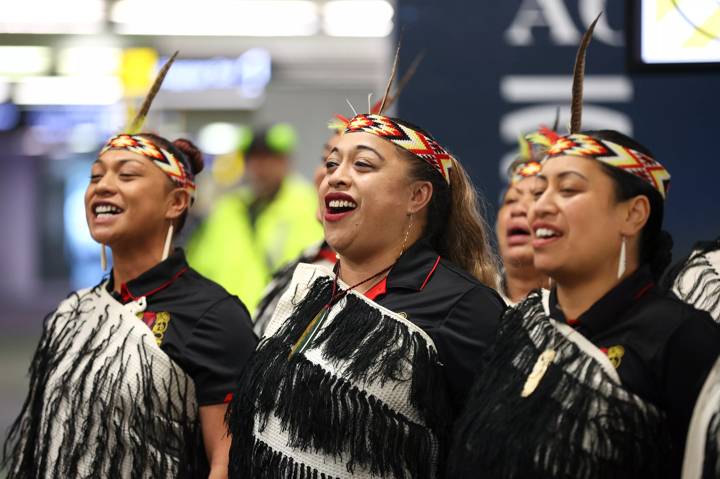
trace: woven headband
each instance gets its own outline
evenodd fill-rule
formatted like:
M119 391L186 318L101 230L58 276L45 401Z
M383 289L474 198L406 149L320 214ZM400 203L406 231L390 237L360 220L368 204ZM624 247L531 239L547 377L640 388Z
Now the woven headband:
M189 165L185 165L177 156L166 149L159 147L149 139L139 135L120 134L111 138L98 154L101 155L110 150L126 150L147 157L165 173L176 186L185 190L190 194L191 202L195 200L196 186L193 180Z
M584 76L585 72L586 52L591 40L594 28L600 18L600 14L588 28L581 41L576 55L573 76L570 129L570 134L556 138L548 149L546 159L559 156L567 156L591 158L620 169L637 177L649 184L665 199L670 183L670 174L662 165L653 158L638 151L604 139L599 139L581 132Z
M607 140L596 138L592 136L580 133L575 133L560 137L548 148L546 159L561 156L570 156L594 159L627 172L639 178L652 186L665 200L670 184L670 174L661 164L651 157L638 151Z
M449 170L453 164L450 154L434 140L423 133L398 122L386 116L370 114L360 114L351 119L344 133L362 132L369 133L389 141L425 161L443 176L446 181L450 184L450 177Z
M545 155L547 150L559 136L556 132L545 127L539 129L524 136L520 136L518 140L520 153L518 159L511 165L509 173L510 180L510 184L513 185L526 178L534 176L540 172L541 166L541 162Z

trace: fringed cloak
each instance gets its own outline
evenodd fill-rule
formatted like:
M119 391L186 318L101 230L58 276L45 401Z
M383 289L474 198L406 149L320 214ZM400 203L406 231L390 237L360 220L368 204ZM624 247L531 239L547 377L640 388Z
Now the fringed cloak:
M667 471L666 459L670 443L663 416L656 407L624 388L608 358L585 338L567 325L556 322L548 316L547 296L535 292L503 318L496 342L470 396L466 410L459 419L450 457L448 477L537 478L621 478L662 477ZM521 397L521 392L539 357L547 349L553 349L557 354L534 391L527 397Z
M137 315L145 309L144 299L124 305L115 300L103 285L73 293L45 321L43 334L30 367L30 389L20 415L12 427L4 449L4 463L11 478L23 478L194 477L200 437L197 419L197 407L193 382L158 346L152 333Z
M240 382L227 416L232 436L230 477L239 478L270 478L277 479L369 477L427 479L437 477L445 443L448 407L442 369L432 339L413 323L352 291L333 307L319 332L304 351L289 357L290 350L311 321L331 297L333 273L323 267L301 264L297 268L290 286L281 299L271 322Z
M716 322L720 322L720 239L699 245L686 260L677 266L669 273L671 284L669 285L673 293L682 300L698 309L706 311L711 315Z
M720 358L708 375L695 407L688 432L682 475L682 479L712 479L720 477Z

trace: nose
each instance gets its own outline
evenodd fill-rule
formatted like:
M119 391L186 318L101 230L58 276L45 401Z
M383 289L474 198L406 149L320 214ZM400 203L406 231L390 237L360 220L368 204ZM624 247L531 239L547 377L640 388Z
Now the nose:
M98 181L95 185L95 194L101 196L108 196L114 194L116 191L116 184L112 174L108 172L100 177Z
M531 222L535 219L545 218L554 214L557 212L557 206L554 201L550 188L547 188L532 204L529 210L529 215Z
M327 171L326 177L329 185L335 189L343 189L349 187L351 183L350 164L346 161L342 161L338 166L331 171Z
M517 201L511 205L510 214L510 218L526 217L528 212L529 206L526 202L521 201Z

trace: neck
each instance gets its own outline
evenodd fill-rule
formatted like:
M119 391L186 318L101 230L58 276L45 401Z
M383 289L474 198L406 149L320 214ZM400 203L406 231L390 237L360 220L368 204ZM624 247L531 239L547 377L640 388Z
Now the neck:
M379 255L377 257L361 261L355 261L352 259L341 256L340 263L340 271L339 276L341 280L350 286L357 284L377 274L393 265L397 259L396 255L389 256ZM389 270L365 283L355 288L357 292L362 293L366 292L385 277L389 274Z
M356 292L363 293L369 290L389 273L389 268L395 264L403 252L400 248L390 248L373 254L355 257L349 255L347 256L340 254L340 271L339 275L340 279L350 286L357 284L387 269L384 273L356 288ZM409 237L404 249L406 250L417 241L417 237Z
M154 241L152 246L123 248L115 246L112 250L114 291L120 292L122 285L136 278L156 265L161 262L164 244L164 240Z
M531 266L519 267L510 267L506 264L505 277L505 293L512 302L517 303L526 297L530 291L540 288L547 288L549 281L548 277Z
M558 279L557 286L557 298L565 317L575 319L579 317L608 292L616 286L627 277L635 272L639 265L635 262L628 261L626 273L621 278L617 278L617 270L614 264L600 272L588 277L577 280L564 280Z

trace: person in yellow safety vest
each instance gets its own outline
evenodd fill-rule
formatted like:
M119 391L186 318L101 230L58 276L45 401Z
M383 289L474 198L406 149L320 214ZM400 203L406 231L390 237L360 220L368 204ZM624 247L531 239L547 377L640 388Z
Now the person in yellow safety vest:
M316 219L317 195L312 186L291 172L290 155L295 145L295 132L289 124L279 123L267 129L256 131L245 153L246 163L246 184L220 199L204 222L191 237L187 250L188 262L202 274L220 284L231 293L240 297L250 311L254 311L273 272L286 263L294 259L307 247L323 238L322 228Z

